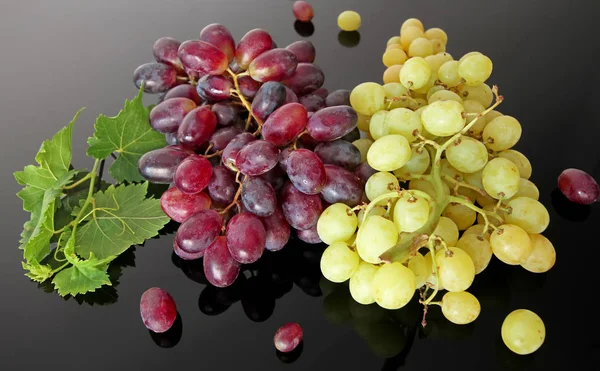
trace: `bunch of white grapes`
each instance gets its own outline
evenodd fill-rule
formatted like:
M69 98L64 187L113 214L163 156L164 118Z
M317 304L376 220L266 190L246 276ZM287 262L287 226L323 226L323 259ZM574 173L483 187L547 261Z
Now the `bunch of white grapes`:
M359 127L364 137L354 142L373 172L366 182L365 193L369 203L353 208L341 203L331 205L322 214L317 225L319 236L328 246L322 257L321 269L324 276L335 283L349 280L350 293L356 302L366 304L376 303L385 309L397 309L406 305L419 289L423 305L440 304L444 316L453 323L466 324L476 320L481 310L479 300L467 291L477 275L485 270L493 256L508 265L519 265L536 274L552 269L556 259L556 252L551 242L542 234L549 225L549 213L538 200L539 190L529 179L533 171L529 159L513 148L521 138L522 129L518 119L495 110L503 98L486 83L492 72L492 60L480 52L470 52L456 60L446 50L447 34L437 27L426 30L418 19L412 18L403 24L399 36L392 37L383 56L383 63L388 67L383 76L384 85L367 81L355 87L350 96L351 105L359 114ZM502 337L509 348L519 354L532 353L544 342L545 331L543 323L536 314L520 315L516 320L509 315L502 330ZM440 302L432 301L436 292L446 290Z

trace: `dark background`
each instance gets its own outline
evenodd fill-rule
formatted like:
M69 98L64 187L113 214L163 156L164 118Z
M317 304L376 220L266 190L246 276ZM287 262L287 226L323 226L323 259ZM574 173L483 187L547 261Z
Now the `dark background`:
M448 51L457 59L471 49L485 53L495 62L491 83L498 84L505 99L499 111L517 117L523 125L523 136L516 148L526 154L534 166L532 179L541 191L540 200L551 212L551 225L544 234L554 242L559 260L548 274L538 275L495 263L475 281L482 304L482 313L474 325L461 327L438 321L434 311L429 330L419 332L400 355L390 362L378 357L364 340L366 319L339 324L328 321L322 297L309 296L297 285L278 301L273 314L263 322L250 321L239 302L219 316L209 316L199 311L198 298L204 286L189 279L171 261L172 234L148 242L135 252L135 267L124 268L117 287L118 302L108 305L80 304L43 291L22 274L17 240L26 218L12 173L32 162L41 142L66 125L81 106L87 107L74 129L74 167L91 167L91 161L83 155L97 114L115 115L137 91L131 80L134 67L152 60L152 43L161 36L172 36L182 41L196 37L204 26L215 21L226 25L237 39L256 26L268 30L281 47L302 38L295 30L290 0L189 0L183 1L113 0L96 1L66 0L2 0L0 6L0 116L1 232L5 242L0 250L0 370L153 370L178 369L229 370L378 370L404 362L405 370L456 369L466 370L483 369L563 370L570 366L583 370L598 369L599 329L593 298L598 285L597 268L599 205L589 208L570 208L555 194L557 176L565 168L578 167L600 179L598 39L593 30L597 28L597 1L481 1L314 0L314 34L307 38L317 46L317 62L326 73L325 88L350 88L363 81L382 81L381 56L388 38L398 34L401 23L408 17L419 17L427 27L442 27L449 35ZM139 318L139 299L144 289L158 285L173 294L183 321L183 335L175 348L158 348ZM546 324L547 338L541 349L532 356L518 357L505 350L498 333L504 316L516 308L528 308L539 314ZM271 337L277 328L287 321L299 322L305 330L304 349L298 361L284 365L276 356ZM354 47L343 46L338 40L337 15L348 8L361 13L360 42ZM341 320L348 318L348 306L337 302ZM313 247L313 270L318 268L319 247ZM293 270L296 259L293 264L280 266L284 270ZM289 246L305 252L312 248ZM381 335L380 348L387 344ZM404 311L396 317L413 315ZM146 95L149 104L156 98Z

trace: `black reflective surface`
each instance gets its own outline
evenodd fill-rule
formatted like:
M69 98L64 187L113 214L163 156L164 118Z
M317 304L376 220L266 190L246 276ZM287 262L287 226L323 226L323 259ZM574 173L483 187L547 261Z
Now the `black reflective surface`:
M600 127L598 75L599 43L595 32L599 7L594 1L420 1L416 2L312 0L315 14L312 24L295 24L289 0L201 0L157 1L3 0L0 13L0 50L2 54L0 102L1 231L5 241L0 251L0 370L153 370L176 369L229 370L533 370L598 369L600 345L594 294L597 284L597 230L600 223L600 206L573 207L556 192L556 178L565 167L579 167L600 179ZM126 100L137 93L131 80L134 67L152 60L152 44L158 37L195 38L204 26L215 21L226 25L238 40L248 30L258 27L269 30L280 47L305 37L317 46L317 63L324 69L328 89L351 88L364 80L380 81L384 68L380 59L388 38L398 34L401 22L408 17L420 17L427 27L442 27L449 35L448 51L456 57L474 49L485 53L495 62L491 83L498 84L505 101L498 110L521 120L524 135L516 148L526 154L534 166L532 179L540 189L540 199L550 210L551 224L545 235L556 245L557 265L547 274L536 275L495 262L477 278L472 290L482 302L482 314L474 324L460 327L448 323L434 307L425 329L419 327L421 312L416 303L393 313L351 302L346 285L333 285L321 279L318 262L322 247L295 243L246 270L238 283L226 290L207 286L199 263L183 263L172 256L172 233L153 239L123 256L111 269L112 288L80 298L65 300L30 281L22 273L17 242L27 216L22 210L12 172L32 162L41 142L66 125L81 106L87 107L74 129L74 167L91 167L91 161L83 156L97 114L115 115ZM508 311L525 307L539 314L546 324L547 340L537 353L524 357L509 353L499 337L500 326ZM160 285L175 298L180 316L172 332L152 337L140 321L139 299L144 289ZM292 354L277 354L272 339L277 327L292 320L301 324L305 333L302 348ZM351 8L362 15L360 34L340 34L336 24L337 14ZM147 103L153 103L156 97L146 96Z

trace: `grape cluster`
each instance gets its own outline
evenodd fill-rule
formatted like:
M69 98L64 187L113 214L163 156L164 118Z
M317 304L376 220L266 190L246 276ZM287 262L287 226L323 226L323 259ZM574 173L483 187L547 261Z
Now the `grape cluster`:
M533 273L546 272L554 266L556 253L552 243L542 234L549 225L549 213L538 200L539 190L530 180L532 168L526 156L514 149L521 136L522 129L518 119L495 110L503 100L496 88L485 84L492 72L493 62L481 52L469 52L456 61L446 50L447 34L437 27L425 30L420 20L412 18L403 23L400 35L391 38L382 59L387 68L383 76L384 84L365 82L355 87L350 94L351 105L359 115L358 127L366 135L355 144L360 149L366 181L364 192L369 203L360 205L335 203L324 210L317 224L318 237L329 245L322 256L321 269L324 276L335 283L349 280L350 293L356 302L367 305L373 303L387 309L400 309L411 301L418 288L423 306L440 305L444 316L453 323L466 324L476 320L481 309L478 299L467 291L478 274L485 270L493 256L508 265L519 265ZM539 348L544 338L532 345L529 337L528 350ZM446 291L440 302L433 302L435 295L442 290ZM513 338L521 335L512 331Z
M343 202L356 206L362 198L362 185L353 173L360 162L360 151L350 143L359 138L357 113L349 104L349 90L339 90L329 93L323 86L324 74L315 61L315 48L308 40L297 41L284 48L278 48L269 33L261 29L254 29L245 34L237 44L227 28L219 24L210 24L202 30L198 39L181 42L171 38L160 38L154 45L155 62L142 65L134 71L134 83L149 93L164 93L159 103L152 108L149 117L151 127L166 136L169 146L143 154L138 164L140 174L150 182L172 185L161 197L162 208L171 219L180 224L174 240L174 252L184 260L203 259L204 271L209 282L218 287L230 286L239 275L241 265L257 262L265 250L278 251L285 246L294 230L301 240L311 243L321 243L315 228L319 216L328 203Z

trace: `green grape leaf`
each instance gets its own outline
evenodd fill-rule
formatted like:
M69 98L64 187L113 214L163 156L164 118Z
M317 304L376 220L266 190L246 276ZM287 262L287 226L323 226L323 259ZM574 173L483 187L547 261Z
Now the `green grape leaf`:
M142 243L147 239L153 237L169 222L169 218L163 212L160 205L160 200L152 198L146 198L148 183L144 182L137 184L122 184L117 187L112 185L105 191L97 192L93 197L95 201L93 207L94 212L89 211L89 215L83 220L85 223L76 230L76 253L81 256L92 254L100 259L121 254L131 246ZM77 207L72 214L77 214L81 208Z
M25 275L34 281L41 283L45 281L50 278L53 274L52 268L48 265L41 265L36 262L32 263L28 263L22 262L22 266L24 270L29 271Z
M94 136L88 139L89 147L87 151L88 155L98 159L108 158L114 151L119 155L111 166L109 171L113 178L119 182L135 182L144 180L138 169L138 161L142 155L149 151L167 146L165 136L153 130L149 124L149 109L142 104L143 92L141 88L138 94L132 101L126 100L124 107L116 117L109 117L101 115L96 120Z

